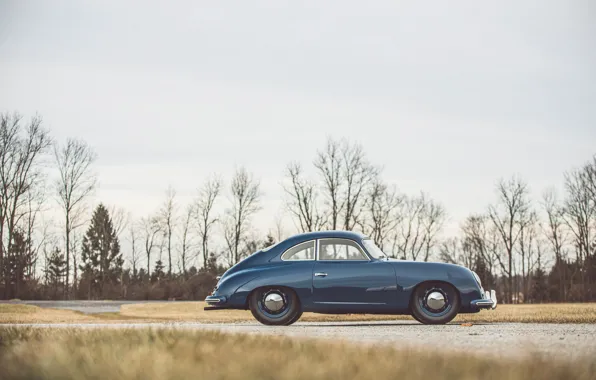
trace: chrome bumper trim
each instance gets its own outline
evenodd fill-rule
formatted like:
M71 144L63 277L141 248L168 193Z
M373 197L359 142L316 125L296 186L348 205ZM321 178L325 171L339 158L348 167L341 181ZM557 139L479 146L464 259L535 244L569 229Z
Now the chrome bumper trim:
M210 305L213 304L221 304L226 302L226 298L223 296L207 296L205 300L206 303Z
M497 307L497 299L495 290L491 290L489 293L489 291L485 291L485 298L477 300L471 301L471 305L481 309L489 309L489 308L493 310Z

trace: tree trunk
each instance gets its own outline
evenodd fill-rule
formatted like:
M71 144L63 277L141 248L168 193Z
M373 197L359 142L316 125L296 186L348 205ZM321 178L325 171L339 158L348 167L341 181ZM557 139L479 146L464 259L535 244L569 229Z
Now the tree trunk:
M66 270L65 279L64 298L69 300L69 285L70 263L70 227L69 229L70 217L68 210L66 213L66 225L65 229L66 249Z
M514 289L513 288L513 281L512 262L512 255L510 252L509 257L508 266L509 270L508 277L509 283L508 287L509 293L509 302L512 303L514 298L513 293Z

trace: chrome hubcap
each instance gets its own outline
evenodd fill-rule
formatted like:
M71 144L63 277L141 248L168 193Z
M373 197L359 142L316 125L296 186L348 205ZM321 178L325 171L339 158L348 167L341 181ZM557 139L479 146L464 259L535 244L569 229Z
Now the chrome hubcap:
M284 306L284 301L283 296L277 293L270 293L268 294L267 294L264 300L264 304L267 309L273 312L275 312L281 310Z
M433 291L427 295L426 303L430 309L436 310L440 310L441 309L445 306L446 302L445 298L443 294L437 291Z

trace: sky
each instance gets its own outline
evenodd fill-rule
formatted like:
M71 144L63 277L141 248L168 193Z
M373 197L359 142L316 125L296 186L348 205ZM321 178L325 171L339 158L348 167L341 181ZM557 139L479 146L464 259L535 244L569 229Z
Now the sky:
M255 219L254 226L265 232L282 208L281 180L286 163L297 160L312 169L312 159L328 137L347 138L362 145L372 162L383 167L383 179L409 194L424 191L445 206L450 217L448 227L452 232L470 212L483 212L495 198L495 182L516 174L526 180L536 200L547 186L562 186L564 172L580 165L596 154L596 4L591 1L458 1L452 2L390 1L129 1L36 1L0 0L0 113L17 111L28 117L38 112L58 142L70 137L85 139L99 154L95 167L100 183L94 199L126 208L139 218L157 210L169 185L175 188L184 204L211 173L220 173L228 182L235 168L243 165L261 180L263 209Z

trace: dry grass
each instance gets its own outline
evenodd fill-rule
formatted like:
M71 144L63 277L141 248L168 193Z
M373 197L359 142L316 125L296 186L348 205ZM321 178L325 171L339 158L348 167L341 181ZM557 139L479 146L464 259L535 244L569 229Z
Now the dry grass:
M126 321L128 322L191 321L206 323L245 322L255 322L249 311L237 310L204 311L205 302L169 302L167 303L155 303L122 305L120 313L107 313L87 315L75 311L41 308L30 305L8 304L0 304L0 323L106 323ZM495 311L484 311L474 314L460 314L454 322L488 322L549 323L596 323L596 303L588 304L553 304L531 305L499 305ZM332 315L305 313L299 321L305 322L393 320L414 320L409 316L381 315Z
M283 380L316 379L406 379L410 380L427 379L507 379L514 380L541 379L545 380L596 379L596 362L588 358L566 362L538 355L530 355L524 359L498 360L473 355L404 348L399 350L386 347L361 346L306 340L202 331L150 330L54 330L27 328L0 328L0 365L2 379L166 379L202 378L207 379L278 379Z
M14 304L0 304L0 323L78 323L89 321L97 321L97 319L87 315L68 310L49 309L45 309L30 305Z
M76 311L60 309L44 308L32 305L14 304L0 304L0 323L13 324L52 323L93 323L130 322L149 322L154 320L135 317L124 316L119 313L86 314Z
M530 305L499 305L495 311L484 311L474 314L460 314L455 321L460 322L508 322L531 323L596 323L596 303L588 304L552 304ZM195 321L208 323L254 321L250 311L230 310L204 311L205 302L173 302L170 303L122 305L120 315L137 318L151 318L181 321ZM412 320L411 316L379 315L330 315L305 313L299 321L357 321L380 320Z
M474 314L462 314L457 317L455 321L484 322L507 322L530 323L596 323L596 303L587 303L583 304L554 304L500 305L493 311L484 311Z

